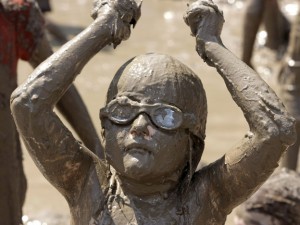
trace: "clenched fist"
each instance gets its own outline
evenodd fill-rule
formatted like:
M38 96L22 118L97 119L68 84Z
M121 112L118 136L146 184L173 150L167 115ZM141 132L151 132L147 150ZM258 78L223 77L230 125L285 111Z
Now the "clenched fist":
M91 15L95 20L99 15L109 14L112 19L107 22L110 27L111 25L112 31L113 41L114 47L118 45L123 40L127 40L129 37L131 32L130 28L131 24L134 27L140 17L141 13L141 2L139 5L133 0L94 0L93 9Z
M217 6L210 0L200 0L190 4L184 16L184 20L186 24L190 27L192 36L195 36L197 41L197 51L200 56L203 57L205 45L206 42L217 42L221 44L221 40L220 36L222 29L224 21L223 13L219 10Z

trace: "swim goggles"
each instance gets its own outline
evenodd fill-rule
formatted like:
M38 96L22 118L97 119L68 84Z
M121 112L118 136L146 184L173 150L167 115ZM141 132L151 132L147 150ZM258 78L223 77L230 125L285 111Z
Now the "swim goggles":
M160 103L149 104L141 103L132 100L125 96L119 96L108 103L106 107L102 108L100 111L100 118L106 117L114 123L122 125L130 124L138 115L142 113L146 113L149 117L152 123L156 125L156 126L165 130L174 130L180 127L185 128L191 127L193 120L193 114L185 114L178 108L174 106L166 104Z

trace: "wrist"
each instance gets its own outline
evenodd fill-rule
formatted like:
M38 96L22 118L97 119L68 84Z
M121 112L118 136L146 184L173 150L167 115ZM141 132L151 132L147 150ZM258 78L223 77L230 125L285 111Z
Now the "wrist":
M92 30L94 30L96 39L99 40L109 40L111 43L113 40L114 28L117 15L116 15L112 13L101 13L103 14L99 14L92 24Z

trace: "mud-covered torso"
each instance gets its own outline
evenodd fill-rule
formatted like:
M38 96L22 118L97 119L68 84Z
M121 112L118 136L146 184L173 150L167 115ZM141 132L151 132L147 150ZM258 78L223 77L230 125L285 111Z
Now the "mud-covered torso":
M159 224L172 225L224 225L227 216L219 210L215 210L213 205L214 201L210 196L208 187L205 182L201 186L192 185L188 193L185 197L175 191L169 195L163 194L159 194L153 197L147 197L141 198L137 196L130 197L129 195L126 196L118 185L114 187L110 187L106 199L98 183L97 176L91 171L89 183L84 189L81 199L77 205L71 209L74 225L84 224L95 225L155 225Z
M1 198L0 205L0 210L1 224L20 224L22 213L22 205L24 204L26 187L26 181L22 166L22 155L18 133L11 114L10 105L10 96L17 86L17 63L19 59L30 60L31 56L35 49L43 33L42 25L45 23L41 15L39 18L40 12L34 0L0 0L0 28L1 32L0 39L0 163L1 167L0 180L0 184L7 184L1 186L0 191Z
M16 2L11 0L0 0L0 28L1 32L0 39L0 148L5 161L9 161L8 156L13 157L14 149L19 148L18 140L18 135L11 115L10 106L10 97L12 93L17 86L17 63L19 59L29 60L36 46L43 34L43 27L44 21L36 4L33 0L20 0L17 5Z
M10 151L13 151L14 146L16 145L15 141L17 137L17 132L15 128L15 125L12 118L10 108L10 96L12 92L16 87L16 81L15 77L10 76L8 67L5 66L0 64L0 149L2 149L2 153L4 154L4 148Z
M132 197L127 196L122 192L118 194L116 193L109 195L107 204L102 212L95 218L96 224L102 225L123 224L141 225L144 224L150 225L161 224L171 225L180 224L188 224L187 221L186 212L184 213L180 208L179 200L179 196L174 193L170 196L165 196L158 194L157 196L140 198L136 196Z
M1 196L0 209L1 224L19 224L19 221L22 215L21 209L25 196L26 185L21 166L22 161L22 157L18 133L10 111L10 97L13 91L17 87L16 76L11 76L11 71L8 66L0 63L0 163L1 167L0 182L2 184L10 184L8 185L3 185L0 191Z
M36 4L33 0L20 0L17 5L13 0L0 0L0 28L1 32L0 39L0 112L0 147L12 150L12 145L15 145L16 132L15 127L10 110L10 97L12 93L17 86L17 63L19 59L28 60L30 59L37 44L40 40L43 34L44 20Z

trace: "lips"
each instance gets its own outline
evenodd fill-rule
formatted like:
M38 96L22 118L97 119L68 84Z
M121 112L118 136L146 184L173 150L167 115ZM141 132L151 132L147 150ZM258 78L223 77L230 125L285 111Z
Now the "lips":
M133 143L128 145L127 145L125 149L125 152L136 153L143 154L148 153L152 153L152 151L147 148L148 147L142 144L137 143Z
M133 154L143 154L150 153L150 152L144 149L138 148L130 148L129 150L128 148L126 152Z

